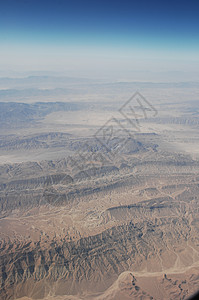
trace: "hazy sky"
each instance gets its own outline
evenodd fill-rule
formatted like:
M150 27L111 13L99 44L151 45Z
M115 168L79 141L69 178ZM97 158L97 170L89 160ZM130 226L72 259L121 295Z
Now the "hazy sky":
M72 0L41 1L33 0L1 0L0 5L0 63L1 73L10 70L20 71L37 70L62 71L69 75L82 76L109 76L128 77L135 72L183 72L192 76L197 79L199 67L199 1L160 1L139 1L92 1L84 0L80 1Z

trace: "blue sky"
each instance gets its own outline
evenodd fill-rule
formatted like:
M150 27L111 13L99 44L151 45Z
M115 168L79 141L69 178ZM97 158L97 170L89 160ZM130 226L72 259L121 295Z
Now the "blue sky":
M152 68L156 70L177 70L186 69L188 64L195 71L199 57L199 1L187 1L115 1L68 1L58 0L54 1L34 0L1 0L0 5L0 68L13 68L21 70L35 69L64 70L69 71L90 69L118 67L118 71L123 67L133 68L139 71Z

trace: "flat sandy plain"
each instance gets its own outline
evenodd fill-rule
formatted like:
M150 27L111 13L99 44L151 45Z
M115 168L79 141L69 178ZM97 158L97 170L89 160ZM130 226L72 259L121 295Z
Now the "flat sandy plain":
M114 83L74 81L64 78L60 87L57 81L53 90L49 90L52 78L39 81L33 78L23 81L6 82L1 94L0 165L0 227L1 299L56 299L60 300L69 299L187 299L199 288L199 221L198 217L199 173L199 83L146 83L118 82ZM141 92L127 102L137 89ZM9 92L14 83L15 92ZM35 90L29 90L33 85ZM66 82L67 88L62 87Z

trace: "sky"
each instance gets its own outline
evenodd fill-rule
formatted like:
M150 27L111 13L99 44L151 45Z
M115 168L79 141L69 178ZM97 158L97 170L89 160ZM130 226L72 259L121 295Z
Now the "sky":
M50 1L42 0L0 0L0 77L4 72L13 71L44 71L64 72L68 75L85 77L94 76L102 77L110 76L131 77L135 73L154 72L158 74L162 72L169 73L174 72L190 74L197 79L199 67L199 1L192 0L188 1L161 1L145 1L125 1L117 1L63 0Z

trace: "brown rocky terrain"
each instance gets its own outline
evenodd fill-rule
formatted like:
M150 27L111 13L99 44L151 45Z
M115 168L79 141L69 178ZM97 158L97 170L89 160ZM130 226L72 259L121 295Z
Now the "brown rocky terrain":
M69 160L61 162L44 162L40 165L33 163L29 176L25 176L29 163L10 166L2 166L2 176L4 180L1 186L1 291L2 299L20 298L25 296L38 299L52 295L79 295L80 299L93 294L89 299L122 299L138 299L160 299L161 289L166 289L168 297L183 299L196 290L198 283L198 276L193 281L187 278L190 269L198 270L199 265L198 216L198 203L199 187L198 162L184 156L166 155L150 148L146 151L127 155L121 169L122 161L121 157L115 160L115 164L87 169L85 176L81 176L81 172L76 167L72 168ZM143 284L144 278L152 276L152 283L158 286L159 292L154 292ZM189 280L189 288L178 279L179 274L186 274L182 282ZM54 169L52 175L41 176L41 172L48 174L50 169ZM38 177L32 177L31 173L34 169L34 175L37 169ZM128 276L134 278L131 285ZM132 275L123 275L128 270ZM148 161L146 153L151 152ZM172 276L173 280L165 275ZM122 297L123 289L126 291ZM57 172L55 166L59 166Z
M52 105L48 102L28 105L16 105L15 110L16 114L15 119L11 120L12 114L9 104L0 104L7 113L1 119L9 133L1 131L0 142L1 161L0 170L0 300L19 299L23 300L38 299L62 300L67 299L125 300L130 299L186 299L198 290L199 282L199 162L197 154L198 138L198 125L197 104L191 112L185 104L180 112L170 110L170 104L166 114L160 105L159 115L155 118L142 119L142 131L129 134L130 126L125 130L117 127L117 134L108 138L108 146L104 144L104 136L96 116L106 118L110 110L110 105L105 110L105 116L89 110L95 123L87 121L87 115L73 121L75 113L88 108L88 103L56 103ZM120 115L121 126L126 126L124 117ZM13 130L16 122L18 132ZM190 145L196 145L193 150Z

